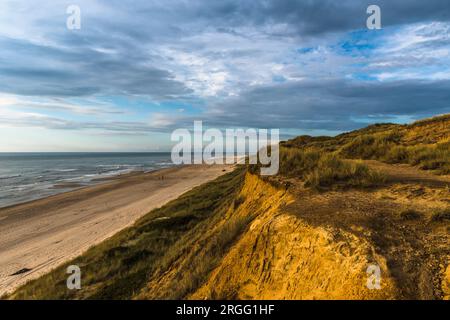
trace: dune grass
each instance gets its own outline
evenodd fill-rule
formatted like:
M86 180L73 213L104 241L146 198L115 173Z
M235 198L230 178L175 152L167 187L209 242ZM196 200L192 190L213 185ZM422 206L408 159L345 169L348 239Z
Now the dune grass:
M335 155L325 155L320 158L316 167L313 171L306 176L305 185L317 189L326 189L332 187L357 188L367 188L381 185L386 181L383 175L370 169L367 165L357 162L351 162L341 159Z
M359 162L351 161L340 158L337 154L333 153L322 152L315 149L305 150L294 148L286 148L282 147L280 150L280 174L287 177L298 178L305 181L305 186L320 190L332 188L367 187L378 185L385 181L382 175L369 169L367 165Z
M155 274L156 278L164 275L165 271L169 269L171 265L177 265L182 262L182 267L172 270L176 275L164 280L163 285L159 286L157 290L148 289L143 291L137 298L150 299L183 299L200 287L221 260L231 246L252 220L252 216L233 216L229 219L224 219L224 215L220 214L214 218L206 220L204 226L195 231L195 236L191 233L173 246L169 250L163 259L161 267ZM214 226L219 225L220 220L225 221L213 233L207 234L207 228L212 229Z
M343 157L352 159L356 158L363 159L380 159L384 157L388 153L390 149L399 144L401 136L398 130L394 130L386 133L369 134L365 134L358 136L342 147L340 153Z
M450 139L445 141L431 145L407 146L396 146L389 150L384 157L383 160L389 163L407 163L418 167L424 170L434 170L438 173L443 174L450 174Z
M347 144L341 149L340 153L344 158L359 159L371 159L383 161L389 163L403 163L412 165L424 170L434 170L438 173L443 174L450 174L450 139L445 139L437 143L431 144L405 145L401 145L401 135L397 130L382 134L370 135L363 135L356 138Z
M301 136L282 143L283 147L290 149L301 149L306 155L294 160L287 152L285 158L289 161L293 160L301 166L293 169L298 173L303 170L303 166L318 158L318 154L333 154L343 159L377 160L393 164L409 164L424 170L431 170L438 174L450 174L450 114L414 122L409 125L387 124L375 124L362 129L342 134L335 137L319 137Z
M432 217L432 221L437 222L450 221L450 209L446 209L448 210L444 210L437 212L435 212Z

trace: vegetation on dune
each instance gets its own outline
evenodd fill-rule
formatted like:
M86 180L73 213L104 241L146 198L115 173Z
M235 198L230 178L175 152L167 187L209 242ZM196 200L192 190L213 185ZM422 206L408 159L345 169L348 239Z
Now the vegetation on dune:
M423 215L419 212L413 209L408 209L406 210L405 210L400 213L400 217L404 220L416 220L421 218L422 216Z
M300 136L280 144L280 175L289 178L297 178L305 181L305 186L317 189L331 189L339 187L352 187L352 188L377 186L383 183L385 179L381 174L372 170L360 160L377 160L392 164L409 164L425 170L432 170L440 174L450 174L450 114L417 122L410 125L384 124L375 124L362 129L339 135L335 137L321 137ZM254 165L251 172L257 172Z
M317 189L323 189L332 186L357 187L370 187L379 185L384 182L384 178L382 174L372 170L366 165L362 163L349 162L341 159L334 155L325 155L320 158L316 168L306 176L306 186L310 186Z
M407 146L401 144L401 139L402 135L399 131L395 130L387 133L371 135L363 135L356 138L341 148L340 153L347 158L351 158L380 160L389 163L404 163L416 166L425 170L435 170L440 174L450 174L450 141L449 139L430 145L423 145L423 144Z
M161 261L160 267L152 276L153 280L164 276L167 271L180 260L184 261L184 265L189 267L188 272L183 268L176 276L176 281L166 280L164 288L160 287L157 293L148 289L143 290L136 297L139 299L183 299L200 287L210 273L220 262L223 257L234 242L244 231L250 222L252 218L251 216L244 217L234 216L227 220L224 219L225 211L229 208L229 204L220 208L219 212L209 218L191 232L187 233L182 239L169 248L167 253ZM204 238L206 232L221 221L219 220L226 220L213 234Z
M341 187L368 187L381 184L384 180L382 175L369 169L368 166L362 163L343 159L334 153L328 153L310 149L305 150L294 148L286 148L282 147L280 150L280 175L292 178L298 178L305 181L305 186L317 189L323 189Z
M416 122L410 125L382 124L372 125L366 128L339 135L335 137L315 137L301 136L283 143L282 146L292 149L301 149L308 153L333 153L337 158L350 159L377 160L393 164L400 163L413 165L425 170L432 170L440 174L450 174L450 114Z
M450 221L450 209L446 209L448 210L445 210L434 213L432 217L432 221L437 222Z
M432 145L424 145L405 147L401 146L397 146L389 150L385 157L385 161L391 163L408 163L417 166L422 169L427 170L435 170L439 173L444 174L450 174L450 140L448 140L443 142Z
M396 131L390 131L386 133L368 134L361 135L356 137L342 147L339 152L343 157L349 158L372 159L379 159L384 157L388 153L390 149L399 144L399 142L401 137L399 131L395 130Z
M397 129L402 126L394 124L374 124L362 129L357 130L346 133L341 134L334 137L324 136L315 137L307 136L300 136L288 141L282 142L283 146L291 148L293 147L300 148L309 148L318 149L325 152L333 152L338 151L346 144L359 137L363 135L369 135L386 132L390 130Z

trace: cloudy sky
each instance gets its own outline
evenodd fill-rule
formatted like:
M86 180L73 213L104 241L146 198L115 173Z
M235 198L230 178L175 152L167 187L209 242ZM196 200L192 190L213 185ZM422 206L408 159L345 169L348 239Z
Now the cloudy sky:
M135 1L113 0L55 0L19 1L1 0L0 5L0 151L165 151L170 149L170 132L177 128L191 128L194 120L203 120L206 126L218 128L280 128L284 137L300 134L331 135L383 121L403 123L430 116L450 112L450 4L448 0L352 0L149 0ZM371 3L381 6L382 30L366 29L367 8ZM81 30L69 30L66 26L68 5L78 5L81 10Z

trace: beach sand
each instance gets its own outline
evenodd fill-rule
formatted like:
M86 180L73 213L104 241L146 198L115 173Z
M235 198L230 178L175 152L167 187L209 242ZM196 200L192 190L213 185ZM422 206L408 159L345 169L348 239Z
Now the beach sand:
M103 241L128 226L147 213L178 197L187 191L232 170L234 166L216 165L211 166L201 165L175 167L148 173L132 174L118 177L94 186L87 187L22 204L0 209L0 296L68 261L84 252L90 247Z

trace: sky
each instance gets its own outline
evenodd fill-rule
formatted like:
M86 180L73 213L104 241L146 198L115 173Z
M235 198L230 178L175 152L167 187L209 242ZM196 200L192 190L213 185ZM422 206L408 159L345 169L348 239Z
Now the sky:
M57 0L19 1L1 0L0 5L0 152L89 151L169 151L174 142L169 141L171 132L179 128L192 128L194 120L201 120L208 128L279 128L284 139L298 135L333 135L379 122L407 123L422 118L450 112L450 2L446 0L387 0L383 1L315 0L137 0ZM380 6L382 30L368 30L366 7L373 4ZM67 9L71 4L81 8L81 29L67 29Z

